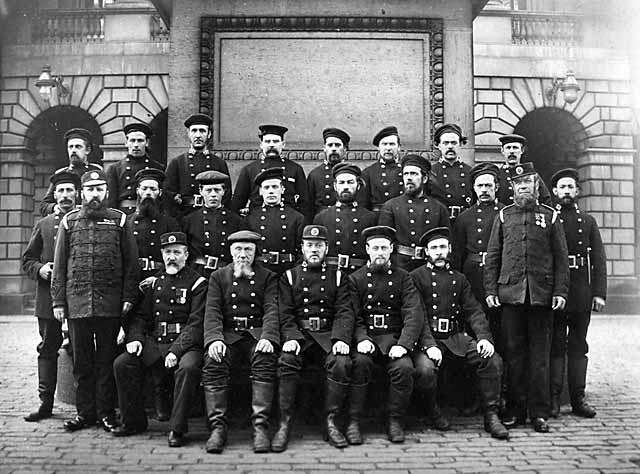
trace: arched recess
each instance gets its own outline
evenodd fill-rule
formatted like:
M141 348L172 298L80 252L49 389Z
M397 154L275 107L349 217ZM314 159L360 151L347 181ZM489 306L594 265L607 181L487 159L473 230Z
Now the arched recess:
M167 147L168 125L168 108L165 108L153 118L149 125L153 132L150 142L150 155L156 160L165 165L167 161Z

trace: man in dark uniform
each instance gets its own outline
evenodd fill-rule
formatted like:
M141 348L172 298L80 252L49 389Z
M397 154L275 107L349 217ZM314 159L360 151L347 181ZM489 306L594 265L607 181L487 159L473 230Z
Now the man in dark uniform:
M174 393L168 441L169 447L181 447L184 443L184 435L188 430L188 417L199 382L203 363L203 322L207 285L205 279L186 265L188 253L186 235L180 231L161 234L162 257L165 269L157 273L153 282L143 288L144 297L137 305L126 335L126 350L113 363L121 416L121 425L112 431L115 436L127 436L145 431L148 423L144 405L144 377L146 368L150 369L154 388L164 385L166 376L173 374Z
M302 239L303 262L284 273L279 280L281 334L284 342L278 364L280 425L272 441L272 452L283 452L287 446L300 373L307 364L321 365L325 367L327 388L325 408L327 414L326 431L329 442L336 447L347 447L347 441L336 426L336 418L345 400L351 377L350 345L353 337L353 323L346 277L341 271L329 269L324 260L328 246L328 232L325 226L311 225L304 228Z
M177 214L179 218L202 206L198 192L196 177L199 173L206 171L218 171L229 176L229 172L227 164L223 159L211 153L207 146L212 134L212 118L204 114L193 114L186 119L184 123L190 143L189 151L174 158L169 161L166 172L167 176L165 188L177 208ZM224 206L229 206L232 192L230 179L226 184L226 194L223 199Z
M340 163L345 159L348 149L350 140L350 136L345 132L337 128L326 128L323 132L325 158L323 163L319 165L310 172L307 178L307 183L309 195L309 199L311 203L311 218L313 219L319 212L336 203L336 195L333 186L334 177L332 172L335 166Z
M508 206L513 203L513 193L514 195L512 180L514 176L516 167L520 164L522 156L525 150L527 141L525 137L515 134L508 134L499 138L501 145L501 152L505 161L500 167L499 181L497 192L497 200ZM552 205L551 196L548 189L542 180L540 180L539 202L548 205Z
M128 224L131 228L137 244L140 267L140 276L141 280L153 275L164 268L160 243L160 236L165 233L179 231L178 222L162 208L162 184L165 179L165 174L162 170L155 168L140 169L135 175L136 195L136 212L127 216Z
M300 249L302 231L304 226L304 216L287 203L283 198L285 191L284 178L281 168L270 168L261 172L255 177L254 184L257 189L262 200L262 205L251 209L246 219L247 227L261 235L261 247L262 253L256 256L256 260L279 275L289 268L297 261Z
M493 226L487 251L484 278L484 285L487 303L490 308L502 307L502 335L504 342L508 381L506 427L526 423L527 405L534 429L539 432L549 432L547 420L550 409L549 378L549 365L553 320L553 312L564 308L568 292L569 274L566 242L562 226L554 209L538 202L539 177L530 162L515 166L513 182L515 203L500 210Z
M228 236L240 229L242 225L242 220L240 216L226 208L223 202L229 177L218 171L205 171L195 176L199 186L199 192L203 202L203 206L183 219L183 229L187 236L189 244L189 264L207 279L212 272L227 265L231 260L229 252Z
M270 451L269 428L269 418L273 399L280 337L278 302L278 276L254 261L261 238L260 234L249 231L240 231L228 236L233 263L214 272L210 277L205 311L204 334L205 359L203 375L208 422L211 434L206 444L206 450L210 453L221 453L226 443L227 433L227 414L230 373L248 362L252 389L253 448L255 452L266 452Z
M279 168L284 176L284 202L303 214L307 220L311 221L311 204L304 172L300 165L282 155L285 144L284 136L288 129L278 125L260 125L259 132L261 154L259 160L249 163L241 170L236 184L236 188L231 205L231 209L244 215L256 207L260 207L263 203L259 190L255 183L256 176L263 171L272 168Z
M345 433L349 444L362 444L362 438L359 423L364 411L367 387L370 381L373 363L385 364L389 378L388 413L388 435L391 442L398 443L404 442L403 418L409 403L413 388L414 366L411 358L421 332L424 319L424 311L419 294L408 272L393 265L390 260L396 230L385 226L375 226L364 230L363 237L369 257L369 263L349 276L349 287L355 322L354 342L357 350L353 352L352 382L349 412L350 420Z
M326 262L330 267L338 268L347 275L366 264L368 258L360 237L365 228L376 225L377 217L375 213L360 205L356 200L362 185L360 168L353 164L341 163L333 167L334 180L333 185L337 198L336 204L331 206L318 214L314 219L314 224L323 225L328 229L328 251Z
M360 204L377 213L386 201L402 194L404 190L403 185L402 169L400 165L400 138L396 126L390 126L382 129L373 137L373 145L378 148L378 154L377 161L363 170L362 175L364 185Z
M501 384L502 358L495 352L491 333L487 320L480 304L473 294L469 283L463 274L451 268L448 258L450 251L449 230L446 226L430 230L421 237L419 244L427 249L428 263L412 272L411 276L422 298L425 310L425 319L419 344L421 350L414 352L413 357L416 369L416 388L427 402L427 407L436 428L446 430L450 425L437 406L437 369L449 360L460 358L469 366L474 368L477 375L484 413L484 429L494 437L500 439L509 439L509 434L498 417ZM475 339L465 332L465 323L473 332Z
M75 174L80 178L85 172L92 170L102 170L102 167L96 164L87 162L92 149L92 135L88 130L81 128L74 128L67 131L64 136L69 160L69 166L58 169L54 173L65 172L71 172ZM50 185L40 204L40 210L43 217L53 213L59 213L60 211L54 196L54 187ZM75 204L81 204L81 198L79 192Z
M69 431L76 431L96 424L96 420L107 432L115 427L115 383L113 377L112 363L118 353L116 340L123 318L131 309L138 290L139 273L137 247L130 227L126 225L126 213L106 207L107 187L106 176L102 170L86 172L82 177L82 209L69 212L63 218L57 233L51 291L54 318L61 322L67 317L71 345L73 352L73 372L77 387L76 398L77 416L64 422L64 428Z
M128 152L126 157L110 166L106 171L109 191L109 206L121 210L127 214L132 214L136 209L137 201L136 197L135 176L138 171L151 168L160 170L164 170L164 166L150 157L148 153L149 141L152 134L151 128L147 124L141 123L133 123L125 126L123 130L126 138L126 144Z
M439 161L433 164L431 171L435 178L431 195L439 200L448 208L450 220L454 222L460 213L471 206L473 199L471 176L471 167L465 163L461 161L459 154L462 145L466 144L467 138L463 136L462 130L457 124L444 124L436 129L434 136L434 141L441 154Z
M579 210L576 200L579 193L579 179L576 169L563 169L554 174L551 180L553 192L559 202L556 208L560 213L560 220L563 225L568 248L570 276L568 300L564 311L559 311L554 314L554 328L551 353L551 416L558 416L560 409L560 396L564 380L565 355L567 355L568 381L572 412L577 416L591 418L597 413L585 400L588 344L586 338L592 310L599 312L604 308L607 288L606 259L604 247L596 221L592 216Z
M29 242L23 254L23 270L29 277L37 282L36 289L35 315L38 319L38 327L41 340L37 347L38 355L38 392L41 404L38 410L25 416L25 421L38 421L42 419L51 417L57 380L57 358L63 339L60 321L56 320L53 314L50 289L51 277L53 266L55 242L60 221L65 214L74 208L80 185L80 178L74 173L64 171L51 175L50 181L54 189L54 198L60 212L48 215L37 222L34 228Z
M405 156L402 162L402 169L404 189L404 194L389 200L383 205L378 218L378 224L395 228L397 241L395 261L397 265L406 270L411 271L424 264L426 255L423 248L418 245L420 236L432 228L450 225L447 209L436 199L427 195L425 190L428 185L431 163L418 155L409 154Z

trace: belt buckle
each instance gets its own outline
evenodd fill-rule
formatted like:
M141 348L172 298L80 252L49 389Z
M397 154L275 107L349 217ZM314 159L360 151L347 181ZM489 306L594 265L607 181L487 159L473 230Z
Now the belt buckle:
M383 314L374 314L373 317L373 327L376 328L380 329L385 328L385 315Z
M208 256L205 256L205 263L204 268L207 269L212 270L216 270L218 267L219 261L218 257L210 256L206 255Z
M320 317L309 317L309 323L310 331L319 331L320 329Z
M234 317L235 328L236 332L238 330L246 330L248 327L248 318L246 317Z
M165 337L167 334L167 323L165 322L159 322L159 326L161 330L161 337Z
M449 332L450 328L450 319L440 318L438 320L438 332L447 333Z
M179 334L181 331L181 324L179 323L175 323L174 326L174 330L175 334Z
M337 262L337 267L340 268L348 268L350 259L349 255L339 254L338 253Z
M450 219L454 219L458 217L462 208L461 206L448 206L449 211L449 215Z
M145 257L140 257L139 260L139 262L141 266L141 270L144 271L152 270L154 268L151 268L150 263L150 259Z
M486 258L487 252L480 252L481 261L480 262L480 266L485 266L486 262Z
M194 202L193 207L202 207L204 202L203 197L199 194L194 194L193 196L194 198Z
M422 247L416 246L414 249L414 253L413 258L416 259L424 259L426 255L424 247Z
M268 263L276 265L280 263L280 256L279 252L275 251L269 251L268 253L267 251L268 258L267 256L268 262Z
M571 269L575 269L579 268L577 262L577 257L574 255L568 255L569 264L569 268Z

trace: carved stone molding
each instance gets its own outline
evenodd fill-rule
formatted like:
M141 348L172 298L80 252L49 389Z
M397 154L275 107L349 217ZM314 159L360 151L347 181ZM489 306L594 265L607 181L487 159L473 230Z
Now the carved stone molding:
M250 161L259 159L261 154L259 150L248 150L212 150L213 154L225 160L243 160ZM316 150L311 150L298 149L294 150L284 150L283 156L295 161L320 161L324 160L325 156L324 152ZM349 150L346 159L349 161L362 161L375 160L377 155L377 150ZM419 155L426 159L432 160L437 160L437 156L434 152L426 150L403 150L403 154L407 154L411 153Z

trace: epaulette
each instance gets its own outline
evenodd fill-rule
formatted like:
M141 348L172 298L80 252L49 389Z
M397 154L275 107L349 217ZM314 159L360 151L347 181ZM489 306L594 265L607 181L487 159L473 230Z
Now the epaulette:
M68 218L71 214L78 213L79 211L79 209L74 209L65 214L61 220L61 225L63 225L66 230L69 230L68 225Z
M541 203L540 205L544 208L552 212L552 216L551 221L552 224L555 223L559 213L552 207L548 205L544 204Z
M111 211L113 211L117 213L120 221L119 224L120 227L124 227L127 218L127 214L122 211L118 209L112 208L107 208Z
M191 291L193 291L202 283L206 281L204 277L200 276L195 282L191 288Z
M504 211L509 208L515 205L516 204L510 204L508 205L507 205L501 209L500 208L499 214L500 222L504 224Z

